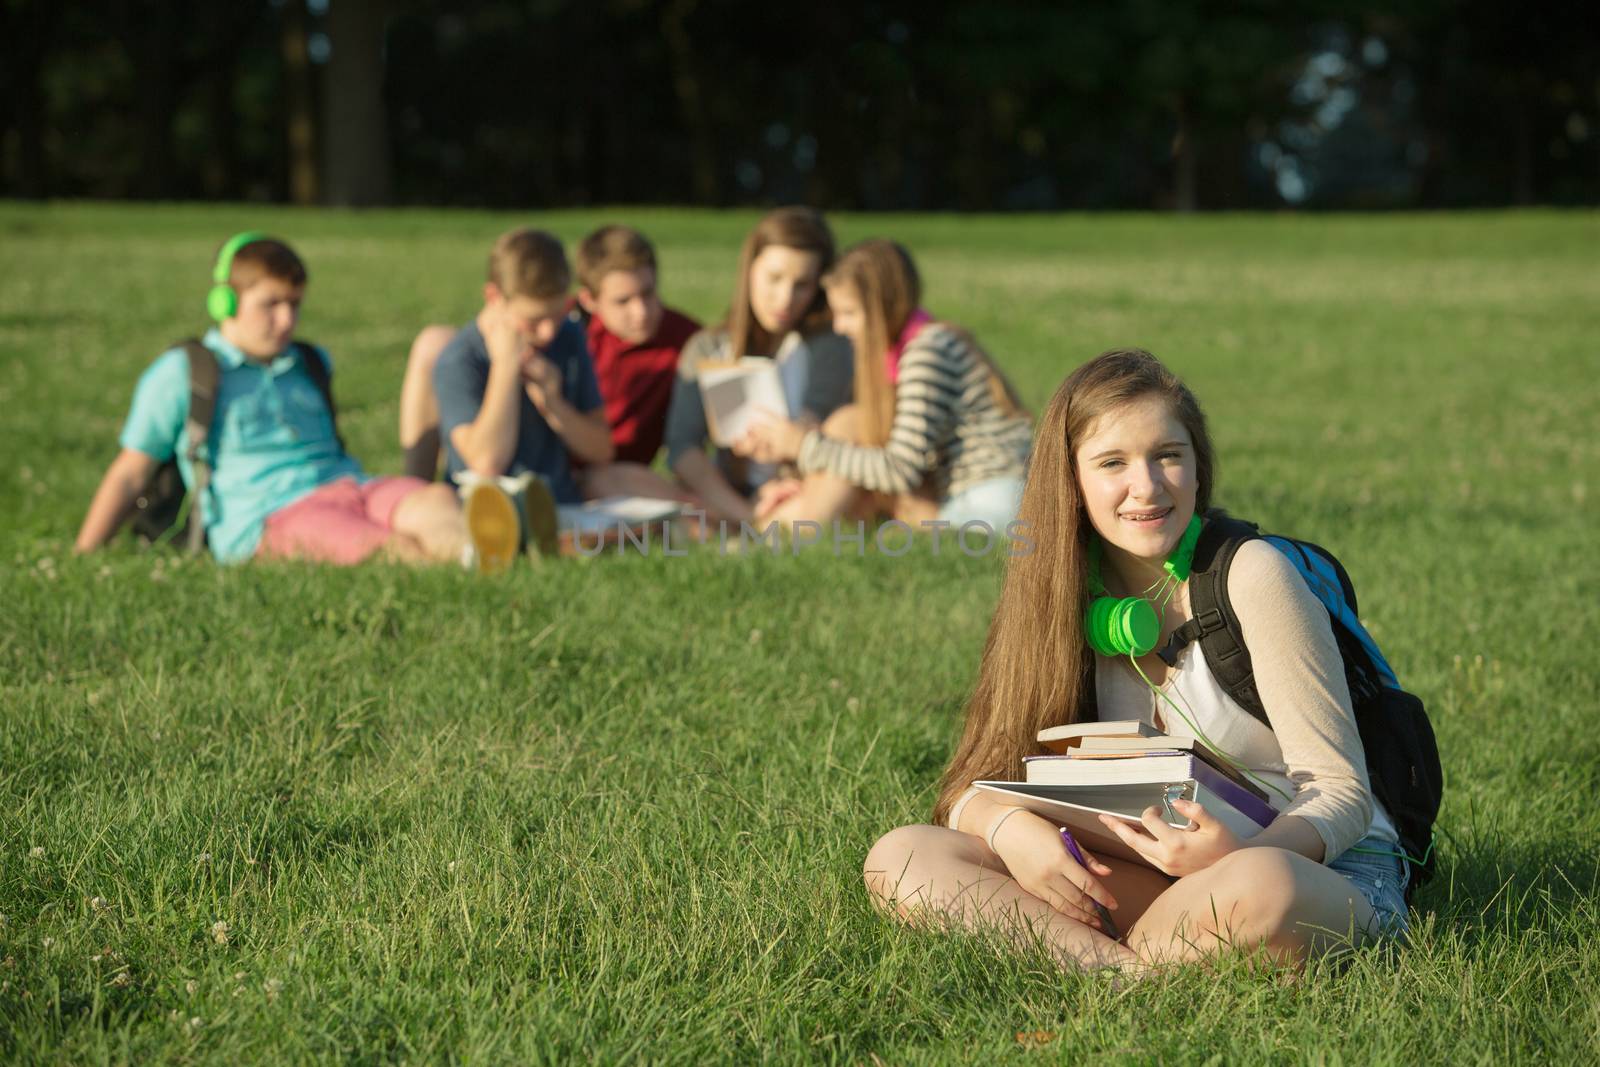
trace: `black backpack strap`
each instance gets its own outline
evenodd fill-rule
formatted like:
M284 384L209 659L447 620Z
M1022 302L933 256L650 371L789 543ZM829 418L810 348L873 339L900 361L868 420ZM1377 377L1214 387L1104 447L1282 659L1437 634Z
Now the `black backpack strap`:
M1209 512L1196 548L1188 586L1192 617L1176 630L1160 653L1163 659L1173 664L1179 651L1191 641L1198 641L1213 677L1240 706L1265 725L1271 727L1254 684L1252 660L1242 638L1242 630L1228 594L1227 583L1232 561L1241 544L1260 537L1257 526L1215 510Z
M188 454L195 482L192 488L193 500L203 501L208 491L211 475L211 453L208 447L208 439L215 410L221 371L215 355L197 339L189 338L180 343L188 359L190 395L185 425L189 439ZM199 512L190 515L187 550L197 555L203 548L205 540L204 522Z
M322 396L328 411L333 428L335 438L341 452L347 452L343 438L338 428L337 409L332 392L330 371L327 363L311 344L295 340L290 346L296 351L305 370Z

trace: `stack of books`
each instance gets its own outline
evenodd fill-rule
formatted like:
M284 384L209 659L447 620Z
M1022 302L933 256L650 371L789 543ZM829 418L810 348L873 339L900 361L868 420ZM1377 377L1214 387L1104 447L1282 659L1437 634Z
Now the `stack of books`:
M1051 754L1026 757L1024 782L978 781L973 784L1069 829L1092 850L1141 863L1146 862L1107 830L1099 818L1103 813L1133 826L1153 806L1170 825L1182 828L1190 823L1171 806L1179 798L1200 803L1211 816L1242 838L1252 837L1278 815L1264 790L1241 774L1234 765L1194 739L1165 735L1139 720L1069 724L1040 731L1037 738Z

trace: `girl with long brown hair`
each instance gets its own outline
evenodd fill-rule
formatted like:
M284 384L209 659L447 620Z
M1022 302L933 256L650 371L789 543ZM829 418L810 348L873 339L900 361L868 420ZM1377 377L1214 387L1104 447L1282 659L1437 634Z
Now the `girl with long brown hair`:
M775 484L758 500L758 519L828 522L849 511L883 511L912 523L937 518L955 526L982 521L995 533L1006 533L1020 497L1030 443L1029 418L1007 380L968 332L936 319L921 306L921 281L910 254L896 242L874 238L850 248L823 278L836 329L851 340L856 354L854 400L819 428L779 418L756 425L734 450L766 462L795 462L804 480Z
M664 436L669 465L681 482L701 499L710 517L738 521L754 518L750 495L774 475L775 470L720 449L713 458L705 453L708 425L697 378L702 364L756 356L774 359L801 424L816 425L849 399L851 358L848 342L831 331L828 307L820 285L821 275L834 263L834 237L821 214L807 207L791 206L771 211L756 224L742 245L732 302L722 323L692 336L682 350Z
M1058 390L1041 419L1019 517L1035 550L1011 557L956 753L944 775L930 825L900 827L876 842L865 862L866 883L877 902L905 916L931 916L1041 941L1063 964L1131 969L1204 957L1234 947L1290 963L1404 929L1406 870L1392 820L1372 795L1340 657L1326 611L1284 557L1263 540L1242 543L1229 570L1228 593L1245 633L1270 730L1231 700L1214 679L1197 643L1187 645L1170 666L1157 655L1106 657L1091 650L1083 634L1092 544L1099 550L1099 579L1113 596L1147 595L1195 515L1207 515L1215 465L1204 418L1193 394L1152 355L1137 349L1105 353L1076 370ZM1102 819L1146 864L1088 856L1076 863L1051 822L970 786L976 780L1022 778L1024 757L1044 751L1035 738L1042 728L1095 718L1144 720L1175 736L1200 736L1282 795L1279 815L1259 835L1242 842L1197 804L1174 802L1192 828L1175 830L1150 808L1140 831ZM1155 604L1162 629L1157 649L1190 615L1187 580ZM1189 709L1167 722L1168 708Z

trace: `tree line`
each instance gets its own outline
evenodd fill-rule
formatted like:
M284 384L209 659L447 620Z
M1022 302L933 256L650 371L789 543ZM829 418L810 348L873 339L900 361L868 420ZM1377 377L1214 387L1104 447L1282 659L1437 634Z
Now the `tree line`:
M1500 0L1272 3L1267 0L984 0L871 0L854 4L766 5L740 0L530 0L465 4L420 0L106 0L93 4L0 0L0 195L527 207L629 202L731 205L802 201L837 209L989 210L1441 207L1600 202L1600 22L1586 3L1509 5Z

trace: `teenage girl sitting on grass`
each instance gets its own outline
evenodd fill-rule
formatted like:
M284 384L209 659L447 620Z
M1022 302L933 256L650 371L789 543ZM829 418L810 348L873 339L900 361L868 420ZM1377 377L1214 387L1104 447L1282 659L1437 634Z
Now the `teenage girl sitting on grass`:
M836 412L818 429L793 420L774 418L754 426L735 450L760 462L795 462L802 477L768 484L757 501L757 517L789 523L803 520L828 522L848 512L888 513L910 524L942 519L954 526L982 521L996 534L1005 533L1015 515L1025 476L1031 436L1028 416L1005 377L969 333L933 318L920 304L922 284L909 254L899 243L875 238L852 247L822 279L836 329L850 339L856 352L854 402Z
M1005 931L1021 942L1036 936L1065 964L1130 968L1208 957L1234 947L1288 963L1404 931L1406 871L1390 816L1373 797L1341 659L1327 612L1286 558L1264 540L1243 542L1233 560L1227 587L1250 652L1270 730L1223 693L1195 642L1186 646L1170 669L1157 655L1107 657L1090 650L1084 632L1092 542L1100 544L1100 580L1111 596L1146 596L1162 586L1173 595L1153 597L1161 625L1157 649L1191 615L1187 579L1173 586L1163 571L1194 516L1204 515L1212 494L1213 453L1202 413L1190 391L1148 352L1109 351L1075 371L1058 390L1042 418L1020 515L1037 550L1011 558L959 745L942 783L932 825L900 827L879 839L866 859L865 878L875 900L906 917L926 915ZM1141 832L1108 822L1108 829L1150 862L1149 868L1117 859L1072 861L1053 823L969 786L974 780L1022 778L1023 757L1043 750L1033 739L1046 726L1091 719L1142 719L1175 736L1200 737L1288 798L1274 822L1243 842L1194 803L1173 802L1194 829L1174 829L1149 808ZM1108 907L1121 938L1108 937L1094 904Z
M723 323L691 336L682 351L665 430L669 466L685 487L701 499L710 518L737 522L754 518L752 495L777 472L720 448L711 456L705 451L709 433L698 377L703 362L737 360L748 355L775 359L791 402L803 424L815 425L849 400L851 385L851 354L848 342L831 330L827 303L819 284L822 273L832 264L835 247L832 233L821 215L811 208L792 206L774 210L760 220L743 242L733 297Z

